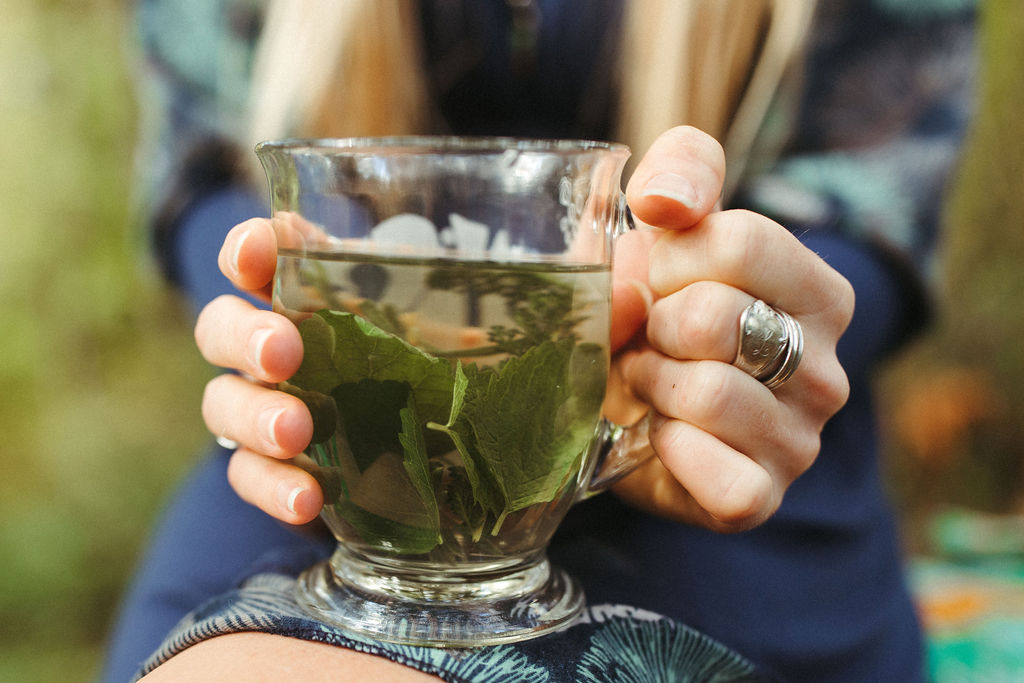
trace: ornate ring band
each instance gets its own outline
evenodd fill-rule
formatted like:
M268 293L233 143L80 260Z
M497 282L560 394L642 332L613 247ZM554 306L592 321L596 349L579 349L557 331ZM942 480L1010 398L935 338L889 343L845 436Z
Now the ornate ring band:
M791 377L799 365L803 351L803 336L802 329L798 322L785 312L776 310L760 300L756 300L742 311L739 322L740 337L734 365L763 383L770 390L781 385Z

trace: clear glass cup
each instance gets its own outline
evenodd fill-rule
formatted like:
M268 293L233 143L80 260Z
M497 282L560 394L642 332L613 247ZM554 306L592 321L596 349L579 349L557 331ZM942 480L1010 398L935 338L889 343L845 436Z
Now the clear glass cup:
M299 601L320 619L379 639L420 645L475 646L526 639L569 624L585 603L577 582L547 561L544 550L570 506L629 470L650 453L644 428L619 429L600 418L609 364L610 287L613 241L628 223L619 179L629 152L623 145L587 141L436 137L264 141L255 150L268 175L279 254L272 305L298 325L304 344L304 364L281 388L304 400L314 417L314 438L300 461L319 481L326 497L322 516L339 543L333 557L307 570L299 580Z

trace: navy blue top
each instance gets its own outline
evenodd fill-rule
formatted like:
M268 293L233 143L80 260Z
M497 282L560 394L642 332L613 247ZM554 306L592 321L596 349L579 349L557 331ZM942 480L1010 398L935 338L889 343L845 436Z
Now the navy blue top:
M737 535L721 535L651 517L605 494L574 507L554 540L549 556L581 580L590 602L626 604L665 615L713 637L782 679L828 681L919 680L924 677L921 633L902 570L900 541L879 473L877 430L870 386L872 369L923 320L922 287L937 229L937 206L967 120L971 54L971 2L825 0L817 21L807 81L809 86L794 135L780 160L764 174L744 180L737 202L778 218L854 284L857 311L837 350L853 389L848 403L825 427L819 460L791 486L778 513L760 528ZM487 36L488 60L447 78L441 106L455 132L603 137L609 119L586 111L588 101L611 101L607 83L584 95L588 66L604 59L597 46L575 63L588 47L607 44L607 25L571 1L540 0L539 46L526 58L510 47L506 2L458 3L461 18L446 25L430 14L454 3L425 2L423 16L428 63L461 36ZM127 598L110 649L107 680L124 680L160 643L178 619L204 601L233 588L268 556L320 557L330 552L334 541L307 537L239 501L226 482L227 452L213 448L171 499ZM184 193L163 201L165 262L197 309L219 294L234 291L217 270L215 257L230 226L266 211L253 191L233 183L230 174L197 174L213 182L184 184ZM164 95L181 91L196 100L210 83L175 66L170 50L177 2L143 1L143 38ZM221 132L216 122L197 128L198 115L178 95L166 131L192 131L182 139L202 141ZM488 73L503 73L519 83L510 90L476 87ZM533 87L548 76L560 79L552 97ZM601 0L614 24L620 3ZM796 194L806 200L787 204L778 199ZM538 98L522 107L524 92Z

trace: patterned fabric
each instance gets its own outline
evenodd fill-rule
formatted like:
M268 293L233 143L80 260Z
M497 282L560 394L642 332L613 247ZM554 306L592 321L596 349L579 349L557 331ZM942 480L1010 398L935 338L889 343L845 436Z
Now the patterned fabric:
M715 641L683 625L654 613L622 605L591 605L571 627L546 637L513 644L471 649L447 649L398 645L373 640L337 629L309 617L294 600L295 578L271 573L255 575L241 587L215 599L188 615L143 667L140 677L187 647L216 636L230 633L257 631L335 645L387 658L455 683L537 683L563 681L594 683L617 681L642 683L679 682L752 682L765 680L748 661Z
M167 189L173 185L173 175L196 146L212 138L232 139L237 131L243 130L253 55L262 24L266 0L139 0L136 19L139 43L142 54L141 69L137 79L138 100L141 106L140 176L148 197L154 206L167 200Z

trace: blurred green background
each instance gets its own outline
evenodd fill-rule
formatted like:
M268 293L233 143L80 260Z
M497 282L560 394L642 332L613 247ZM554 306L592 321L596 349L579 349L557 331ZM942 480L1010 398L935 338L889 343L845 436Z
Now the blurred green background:
M171 486L205 438L198 407L207 368L194 349L187 312L162 288L132 214L132 177L135 113L129 70L132 58L125 2L4 0L0 36L0 192L4 204L0 256L0 417L0 462L0 681L64 681L93 679L111 616L147 528Z
M197 407L209 371L193 347L188 313L157 277L133 212L132 176L135 116L130 70L133 58L127 2L111 0L5 0L0 41L0 197L4 201L0 258L0 427L0 520L0 681L89 680L96 675L103 644L120 593L159 505L206 438ZM934 526L939 513L951 508L992 513L1011 534L1024 508L1024 305L1024 115L1024 6L1017 0L989 0L983 9L983 73L979 81L980 113L968 144L962 170L948 204L941 315L933 331L893 362L878 380L890 444L887 460L894 495L906 522L908 546L918 556L931 557L951 550Z

